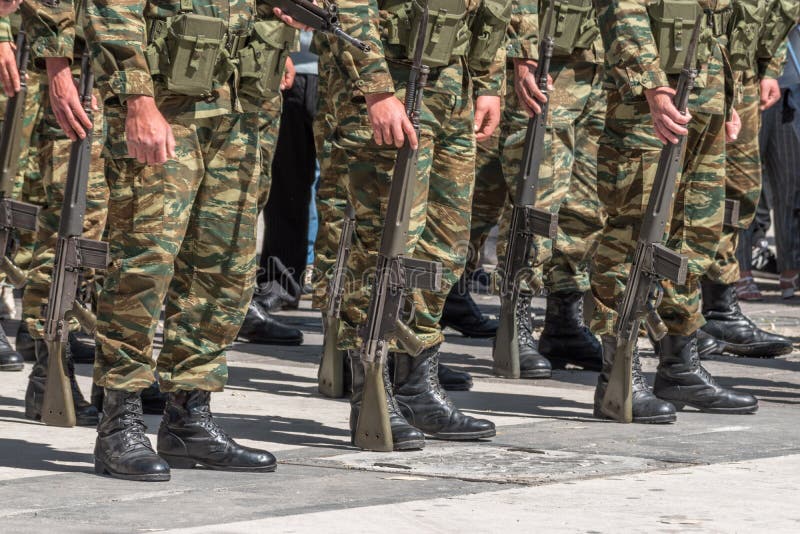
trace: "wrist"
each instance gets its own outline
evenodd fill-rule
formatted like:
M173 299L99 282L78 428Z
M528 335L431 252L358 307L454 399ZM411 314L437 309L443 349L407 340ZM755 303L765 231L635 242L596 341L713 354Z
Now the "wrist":
M144 95L130 95L125 99L125 103L127 107L130 111L135 112L147 109L155 108L155 100L152 96Z
M47 57L45 61L48 77L52 79L57 76L62 74L65 70L69 73L69 77L72 78L69 59L64 57Z

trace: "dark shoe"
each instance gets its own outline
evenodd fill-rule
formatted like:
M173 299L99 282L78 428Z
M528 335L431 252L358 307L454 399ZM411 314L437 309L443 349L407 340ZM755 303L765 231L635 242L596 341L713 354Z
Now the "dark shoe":
M282 287L278 281L272 280L258 285L253 296L253 300L260 305L262 309L269 313L270 312L277 311L295 302L295 299Z
M520 378L550 378L552 374L552 367L550 361L539 352L533 336L533 315L530 308L533 295L523 293L519 295L515 312L515 320L517 324L517 330L519 347L520 373Z
M25 415L28 419L41 420L41 410L46 386L49 355L47 345L43 340L35 340L36 361L31 372L25 396ZM70 379L77 426L97 426L99 418L98 410L85 400L75 378L75 370L68 343L64 345L66 354L65 353L66 369Z
M0 327L0 371L21 371L24 367L24 361L23 356L16 351L10 344L2 327Z
M756 413L759 401L751 395L720 387L701 364L697 350L697 338L694 334L690 336L668 335L656 343L656 351L660 359L654 386L654 394L660 398L671 402L679 411L687 404L703 412L713 413L746 414Z
M69 337L69 342L72 354L73 360L77 363L93 364L95 356L95 341L94 337L82 332L70 332Z
M445 440L471 440L496 436L495 426L491 421L474 418L464 414L457 409L439 383L438 374L438 346L424 350L419 356L413 357L403 354L395 354L395 396L400 410L410 424L435 438Z
M104 395L102 422L98 426L98 434L94 453L95 459L95 473L106 474L114 478L138 481L167 481L171 478L169 465L153 451L149 440L145 434L146 429L143 418L140 393L106 389Z
M450 367L439 362L438 373L439 382L445 390L452 391L467 391L471 389L473 385L473 381L471 376L468 372L454 370Z
M733 285L715 283L707 280L701 282L703 314L707 323L702 327L703 331L718 340L724 351L740 356L769 358L791 353L793 349L792 342L785 337L767 332L757 327L753 321L743 314Z
M721 343L716 339L701 329L697 331L697 341L698 353L701 360L709 359L714 356L721 356L724 351L724 343Z
M217 424L210 411L210 392L198 390L170 393L158 434L157 450L159 455L173 468L192 468L198 464L211 469L237 471L259 471L270 472L275 470L277 463L275 457L268 452L241 446L226 434Z
M301 345L303 342L303 335L301 331L295 328L290 327L279 322L262 309L256 302L251 301L245 318L238 335L237 340L260 344L285 345Z
M34 341L29 332L26 322L24 320L20 322L15 341L15 347L17 352L23 356L24 361L29 362L35 362L35 356Z
M584 323L583 314L583 293L574 291L551 292L547 297L546 313L543 331L539 339L538 351L549 360L554 369L561 369L566 368L567 364L578 366L588 371L601 371L603 350L600 343Z
M410 425L400 411L394 396L392 386L392 380L389 373L392 363L390 359L384 367L384 381L390 425L392 433L393 447L394 451L422 449L426 443L423 433ZM351 443L354 444L355 434L363 396L364 381L365 381L364 369L358 350L349 350L347 360L350 365L351 390L350 403L351 407L350 418Z
M298 277L282 263L280 259L274 256L268 256L264 265L264 280L275 281L284 291L290 298L281 304L283 309L297 309L302 295L302 288L299 283Z
M441 326L453 328L466 337L479 338L490 338L495 336L498 326L498 320L488 318L484 316L470 295L467 281L463 275L451 289L446 300L440 322Z
M671 423L676 420L676 409L671 403L657 398L652 392L642 371L638 350L636 348L633 355L632 378L632 401L633 423L639 423L656 424ZM609 418L600 410L608 383L612 368L617 345L616 337L610 336L604 336L602 346L603 352L602 369L599 375L594 397L594 416L603 419Z
M163 415L167 400L167 394L161 392L157 382L153 382L149 387L140 392L142 401L143 413L150 415ZM103 403L104 389L93 384L90 399L91 403L98 411L102 411L103 407Z

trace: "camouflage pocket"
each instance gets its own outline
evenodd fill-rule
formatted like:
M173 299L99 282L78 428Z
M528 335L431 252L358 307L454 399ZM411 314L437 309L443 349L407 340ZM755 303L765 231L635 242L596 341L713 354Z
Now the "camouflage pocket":
M697 0L661 0L647 8L651 19L651 26L654 39L658 48L662 69L669 74L676 74L680 72L684 63L697 16L702 12ZM701 60L700 53L697 60Z
M285 61L296 39L296 30L278 21L259 21L254 26L248 45L238 53L238 69L240 77L239 88L240 94L260 100L275 95L279 90L284 71Z

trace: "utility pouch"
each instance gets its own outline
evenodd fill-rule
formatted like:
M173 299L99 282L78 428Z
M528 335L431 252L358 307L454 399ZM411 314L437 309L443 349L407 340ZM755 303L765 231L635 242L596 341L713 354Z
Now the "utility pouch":
M429 16L426 31L425 49L423 53L423 63L432 68L450 65L453 57L466 54L471 40L466 18L466 0L431 0L428 2ZM385 3L381 12L381 28L382 38L390 45L398 46L403 60L414 56L415 39L412 37L418 35L423 9L419 0L397 2L391 1Z
M165 21L154 21L151 27L150 36L151 43L145 53L152 74L158 76L170 92L191 96L206 96L210 94L218 77L218 67L226 41L226 24L222 19L189 13L182 13Z
M554 55L570 55L577 48L588 48L600 32L595 20L592 0L546 0L542 2L541 13L544 13L552 1L554 12L554 29L553 33L554 43Z
M484 0L473 19L471 26L471 37L468 54L468 64L471 69L478 71L484 71L488 70L497 54L498 49L503 46L507 34L506 30L511 19L511 2L503 2L496 0Z
M758 58L768 59L772 57L784 41L791 30L795 26L795 22L800 14L800 5L797 0L772 0L769 4L759 40L759 44L757 52Z
M696 19L702 10L697 0L659 0L647 8L651 21L651 29L659 52L661 68L668 74L678 74L682 69Z
M729 27L728 50L732 68L736 71L754 70L756 66L756 57L757 43L766 12L764 2L760 0L734 0L732 16Z
M273 95L278 92L284 69L285 61L293 47L296 37L296 30L278 21L258 21L254 25L247 45L237 53L239 77L239 93L253 98L260 99Z

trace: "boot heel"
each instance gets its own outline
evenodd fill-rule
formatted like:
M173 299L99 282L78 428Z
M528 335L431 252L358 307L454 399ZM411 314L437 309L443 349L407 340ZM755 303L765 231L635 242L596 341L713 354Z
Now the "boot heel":
M182 469L189 469L194 468L197 463L196 461L188 457L176 456L159 453L159 456L168 463L171 468Z
M107 470L106 470L105 466L100 460L96 459L94 463L94 470L95 474L99 475L103 475L106 474Z

